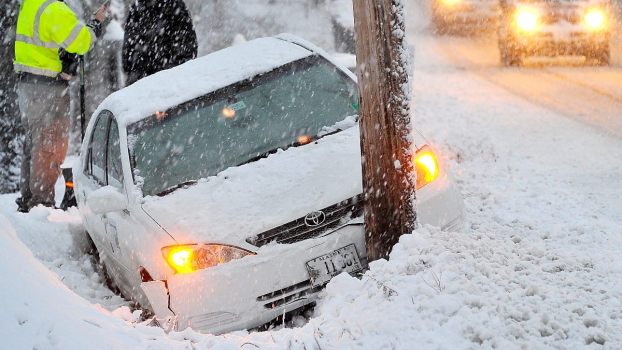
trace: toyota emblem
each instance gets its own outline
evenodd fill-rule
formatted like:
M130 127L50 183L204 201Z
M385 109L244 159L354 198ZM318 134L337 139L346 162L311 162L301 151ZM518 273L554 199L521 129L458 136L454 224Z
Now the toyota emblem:
M306 226L311 227L315 227L319 226L325 222L326 218L326 216L324 212L320 211L315 211L305 216L305 219L304 219Z

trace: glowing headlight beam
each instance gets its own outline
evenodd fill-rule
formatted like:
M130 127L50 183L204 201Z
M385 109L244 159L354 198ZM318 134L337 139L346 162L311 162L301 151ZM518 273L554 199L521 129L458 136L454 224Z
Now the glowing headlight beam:
M447 6L454 6L461 2L463 0L442 0L442 3Z
M604 11L597 9L593 9L588 11L584 18L585 25L590 29L595 30L600 30L605 28L607 19Z
M188 247L182 247L171 250L167 257L169 264L179 273L189 273L194 271L192 264L193 253L192 248Z
M216 244L191 244L189 245L184 245L170 246L162 248L162 253L167 263L179 274L187 274L199 270L208 268L250 255L256 254L238 247Z
M535 32L538 28L540 15L536 10L530 9L519 9L516 15L516 23L518 28L526 32Z

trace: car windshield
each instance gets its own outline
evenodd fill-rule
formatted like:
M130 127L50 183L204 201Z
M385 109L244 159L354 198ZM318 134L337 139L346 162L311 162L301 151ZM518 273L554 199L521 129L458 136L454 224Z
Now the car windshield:
M358 114L358 98L356 83L339 69L321 57L311 56L280 67L270 72L238 83L184 104L166 112L160 112L128 127L128 138L135 182L142 187L143 195L163 195L181 185L214 175L229 167L243 164L257 159L279 149L308 143L320 135L340 130L335 125L348 118Z

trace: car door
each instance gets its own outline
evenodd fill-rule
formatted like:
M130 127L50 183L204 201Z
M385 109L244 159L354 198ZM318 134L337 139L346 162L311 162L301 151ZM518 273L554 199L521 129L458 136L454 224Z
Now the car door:
M127 198L124 191L123 180L120 164L112 160L119 157L120 149L118 127L111 112L105 110L99 114L89 142L85 164L85 178L80 189L84 192L82 197L87 200L92 193L105 186L111 186L115 188ZM106 265L109 274L114 280L118 287L127 292L131 287L128 281L129 270L124 257L124 253L118 233L119 217L115 213L99 214L89 212L85 225L99 252L102 260Z
M121 211L107 213L103 219L108 237L110 241L111 254L119 268L118 273L120 274L119 278L122 279L120 287L130 293L133 288L140 282L138 269L135 265L134 253L136 249L131 249L135 243L135 234L142 231L141 224L132 217L130 210L123 210ZM107 185L113 187L127 198L127 194L125 190L122 162L122 157L119 128L117 123L113 117L110 122L106 147L106 177Z
M91 133L87 136L88 142L87 154L86 154L80 188L81 193L81 197L85 202L78 204L82 207L88 207L88 198L92 193L106 185L105 171L106 163L106 147L107 137L110 120L110 114L102 113L96 117L97 119ZM102 259L107 260L110 252L105 226L102 216L98 215L87 209L84 218L84 226L97 247Z

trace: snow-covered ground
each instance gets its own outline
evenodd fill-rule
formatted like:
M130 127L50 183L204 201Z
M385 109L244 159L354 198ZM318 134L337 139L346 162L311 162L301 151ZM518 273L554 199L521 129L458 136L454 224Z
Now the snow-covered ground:
M0 255L5 259L0 266L0 336L3 349L345 349L481 348L532 349L622 348L622 159L622 138L604 128L586 126L585 119L599 115L578 115L558 102L554 104L511 88L489 76L506 72L541 78L530 69L510 70L480 65L461 65L450 53L453 39L430 37L419 25L411 30L416 49L414 96L414 109L416 126L444 152L457 178L466 202L466 226L459 232L443 232L433 227L423 227L400 240L389 261L376 261L361 280L343 274L330 282L309 322L265 332L250 333L243 331L221 336L201 335L190 330L169 334L141 323L127 302L106 288L94 259L82 253L82 243L72 238L81 226L74 210L67 213L38 208L27 214L15 214L13 201L17 195L0 196ZM594 110L609 108L598 100L588 100ZM580 68L582 74L601 74L602 69ZM616 82L608 90L616 98L622 82ZM609 74L621 74L615 66Z

